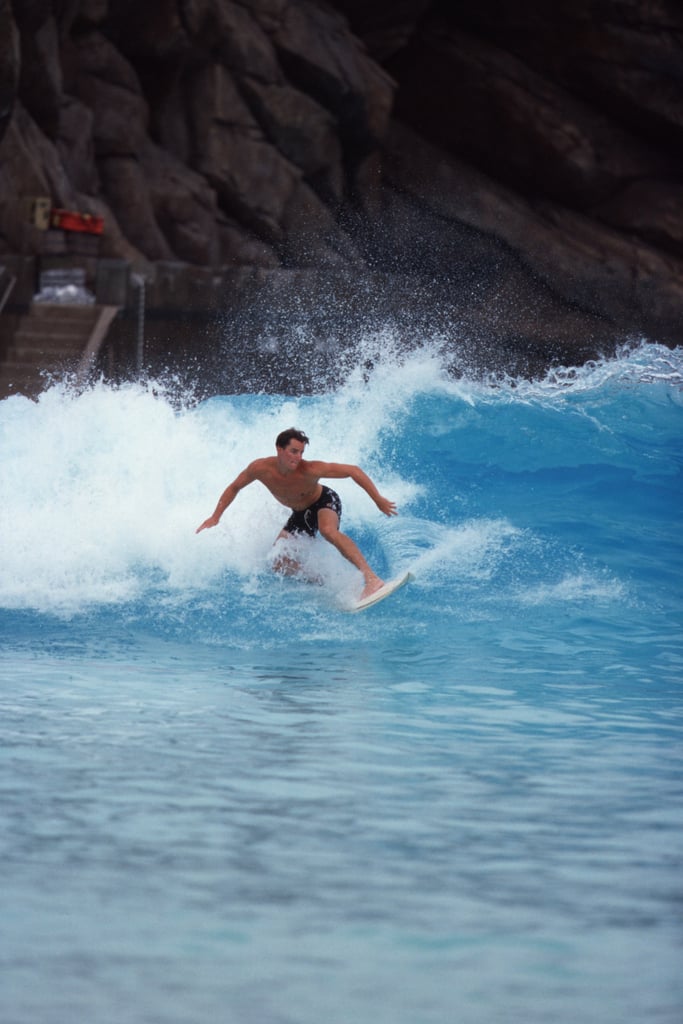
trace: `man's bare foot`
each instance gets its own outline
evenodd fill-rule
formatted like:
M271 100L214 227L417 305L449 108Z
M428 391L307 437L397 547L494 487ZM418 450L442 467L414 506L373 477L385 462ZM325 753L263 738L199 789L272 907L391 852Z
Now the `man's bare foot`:
M276 557L272 564L272 569L276 574L286 576L297 576L301 571L301 565L298 561L283 555Z
M295 577L303 582L321 586L325 583L323 577L317 573L307 570L298 562L285 556L279 556L272 566L274 572L280 576Z
M363 600L378 591L384 585L384 581L380 578L376 576L373 576L367 579L359 600Z

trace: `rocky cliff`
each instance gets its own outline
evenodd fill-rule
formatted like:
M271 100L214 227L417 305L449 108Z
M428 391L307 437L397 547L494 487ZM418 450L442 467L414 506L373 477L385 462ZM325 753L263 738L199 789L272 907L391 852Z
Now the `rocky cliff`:
M27 223L25 199L47 195L53 207L98 215L105 221L98 257L123 261L149 282L149 294L160 307L192 292L219 314L258 305L271 322L281 309L308 305L339 319L389 318L408 333L438 331L490 362L582 360L638 334L673 345L683 342L683 8L674 0L527 0L513 5L501 0L134 0L0 0L0 263L21 255L44 256L45 233Z

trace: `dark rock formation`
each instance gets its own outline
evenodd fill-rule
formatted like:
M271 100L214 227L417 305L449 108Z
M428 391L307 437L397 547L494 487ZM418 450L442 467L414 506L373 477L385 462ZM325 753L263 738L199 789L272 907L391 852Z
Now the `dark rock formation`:
M46 195L54 206L100 215L105 221L98 257L122 261L149 282L148 300L177 307L201 277L200 299L214 316L258 306L262 319L251 335L253 343L276 316L253 285L259 279L273 301L309 314L318 333L353 309L353 327L364 317L386 318L414 337L416 324L468 346L479 364L524 365L532 372L551 360L581 360L639 333L673 345L683 341L683 10L675 0L527 0L519 5L493 0L169 0L0 0L0 264L28 255L46 261L46 233L26 221L26 200Z

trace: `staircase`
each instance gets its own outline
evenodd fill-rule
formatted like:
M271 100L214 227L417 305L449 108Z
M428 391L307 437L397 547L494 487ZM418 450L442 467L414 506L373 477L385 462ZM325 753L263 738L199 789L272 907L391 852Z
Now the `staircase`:
M66 372L75 374L76 382L84 383L95 362L110 325L119 310L118 306L79 305L70 303L34 302L26 314L3 313L0 317L0 399L19 393L34 399L49 383L51 378L60 377Z

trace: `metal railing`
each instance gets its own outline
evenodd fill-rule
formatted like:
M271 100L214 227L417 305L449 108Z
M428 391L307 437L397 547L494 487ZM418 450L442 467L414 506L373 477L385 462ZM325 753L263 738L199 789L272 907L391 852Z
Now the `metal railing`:
M0 313L1 313L16 283L16 277L6 272L4 267L0 269L0 288L2 289L0 292ZM8 280L3 288L3 280L6 276Z

